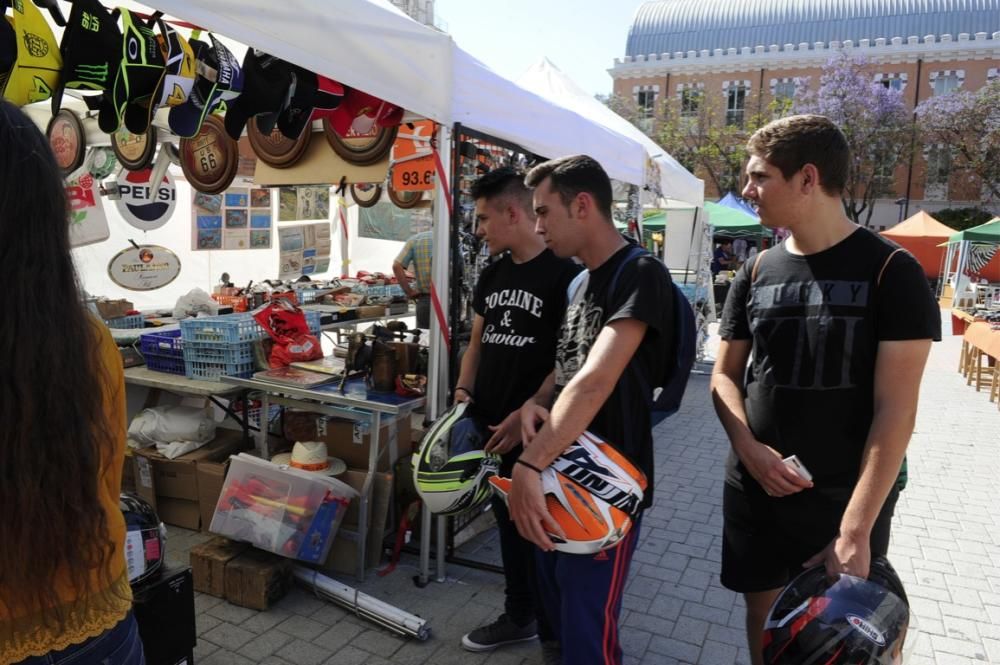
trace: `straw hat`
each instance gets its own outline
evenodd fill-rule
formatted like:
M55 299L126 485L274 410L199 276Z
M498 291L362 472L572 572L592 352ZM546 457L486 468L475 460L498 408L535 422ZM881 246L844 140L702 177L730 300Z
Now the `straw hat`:
M336 457L328 456L326 443L321 441L295 442L291 453L281 453L272 457L271 462L278 465L284 465L302 470L325 475L334 476L342 474L346 469L346 465L344 461Z

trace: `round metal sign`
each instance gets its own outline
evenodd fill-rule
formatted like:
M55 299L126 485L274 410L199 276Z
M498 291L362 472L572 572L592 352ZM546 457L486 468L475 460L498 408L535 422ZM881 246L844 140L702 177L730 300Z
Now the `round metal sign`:
M111 135L111 144L118 161L128 170L139 170L147 168L151 163L155 153L157 142L157 132L154 126L150 125L146 133L138 134L132 134L123 125Z
M284 136L275 125L270 134L265 135L257 128L256 119L251 117L247 124L247 137L256 156L270 166L277 168L288 168L299 161L308 147L312 134L311 130L302 132L297 139L290 139Z
M179 143L180 163L185 176L195 190L208 194L216 194L226 190L235 178L239 164L238 143L227 134L223 121L217 116L207 116L197 135L191 138L182 138Z
M155 290L172 282L180 273L181 265L177 256L170 250L161 246L151 245L142 245L137 247L130 247L116 254L108 264L108 272L110 279L120 286L129 290L142 291Z
M82 124L77 114L68 109L61 109L50 121L46 131L57 165L65 177L82 166L86 152L86 140Z
M158 186L153 187L149 181L152 174L151 168L138 171L124 170L118 175L117 182L120 197L116 202L118 210L129 224L143 231L149 231L163 226L170 218L176 205L176 189L172 176L167 172Z

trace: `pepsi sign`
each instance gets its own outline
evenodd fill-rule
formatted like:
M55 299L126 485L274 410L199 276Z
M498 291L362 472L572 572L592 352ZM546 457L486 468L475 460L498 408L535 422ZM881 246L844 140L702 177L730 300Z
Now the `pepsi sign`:
M120 198L116 202L117 208L125 220L131 225L143 231L156 229L164 225L171 216L176 205L176 188L171 175L166 173L158 187L152 187L149 181L153 170L148 168L137 171L124 170L118 175L117 182Z

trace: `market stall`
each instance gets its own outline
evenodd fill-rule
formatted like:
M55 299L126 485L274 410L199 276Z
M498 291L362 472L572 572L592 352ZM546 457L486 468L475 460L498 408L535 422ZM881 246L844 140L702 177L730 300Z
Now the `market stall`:
M449 382L448 358L455 350L456 319L448 319L453 291L462 285L449 274L459 263L458 233L464 219L458 178L465 146L503 145L506 159L530 160L583 151L598 159L613 178L636 187L648 182L648 145L504 79L454 45L449 36L418 24L387 4L358 0L339 3L335 17L325 2L294 0L278 9L263 2L200 2L164 0L152 4L167 14L158 25L165 36L171 25L195 36L210 30L197 61L211 51L212 64L197 71L224 72L224 44L228 43L232 63L243 62L243 92L229 88L227 121L203 113L205 130L190 137L178 135L167 108L149 110L148 126L161 134L105 134L97 129L103 118L82 101L66 95L64 109L81 120L75 146L90 151L71 187L106 224L103 234L92 235L74 251L84 285L91 293L118 296L121 288L139 287L127 310L169 307L195 287L209 292L216 286L228 305L250 309L262 303L239 286L280 274L352 275L377 252L385 262L402 243L361 237L361 205L347 206L347 186L358 201L355 185L377 193L383 184L392 197L387 157L378 165L356 163L330 151L348 135L332 136L327 118L313 120L320 106L320 88L329 97L368 96L380 108L399 110L395 124L376 114L377 131L404 122L412 136L422 120L432 121L430 132L411 138L429 165L421 178L426 192L407 199L425 209L433 243L428 410L432 418L442 407ZM250 318L236 318L215 330L226 334L214 342L199 343L182 321L176 336L161 341L149 357L184 373L210 366L200 379L234 375L249 381L256 366L252 341L263 333ZM228 120L244 99L249 106L282 87L263 84L261 53L278 72L291 69L306 81L316 78L316 94L297 140L279 125L268 134L259 125L258 106L240 112L251 120L236 153L242 125L233 130ZM226 150L226 168L251 160L239 192L208 186L188 169L192 164L212 173ZM260 443L265 444L271 415L267 399L262 406L243 397L244 424L253 410ZM96 174L90 155L111 143L125 169ZM147 274L162 256L170 274L153 282L128 282L127 273ZM294 235L280 222L287 192L291 197L292 220L309 220ZM392 299L390 285L378 279L367 284L365 297ZM50 130L50 104L44 101L29 109L39 126ZM356 296L351 284L322 282L340 296ZM368 505L372 484L371 467L360 488L362 506ZM335 319L342 313L317 310L327 327L349 322ZM211 79L207 98L216 104L223 78ZM287 285L299 302L320 295ZM128 2L143 22L151 9ZM133 371L132 386L152 385ZM309 332L318 335L320 325L307 317ZM309 254L317 244L326 248L320 257ZM176 381L172 392L191 394ZM243 43L262 51L244 54ZM355 311L353 321L368 320ZM420 545L429 548L429 532ZM162 41L183 46L185 40Z
M944 261L945 252L942 244L955 234L955 230L941 223L924 211L920 211L908 219L880 233L909 251L918 261L929 279L936 279L940 276Z
M994 290L1000 290L1000 217L989 222L951 235L947 240L944 265L938 287L938 293L942 306L970 308L986 304Z

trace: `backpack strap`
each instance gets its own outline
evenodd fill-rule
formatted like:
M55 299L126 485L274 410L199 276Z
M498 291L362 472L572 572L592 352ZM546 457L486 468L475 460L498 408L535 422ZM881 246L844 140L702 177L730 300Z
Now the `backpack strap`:
M895 255L901 252L906 251L902 248L897 248L889 254L887 258L886 258L878 275L876 285L880 286L883 276L890 262Z
M769 249L764 249L758 253L754 261L751 272L751 284L756 281L761 261L768 250Z

